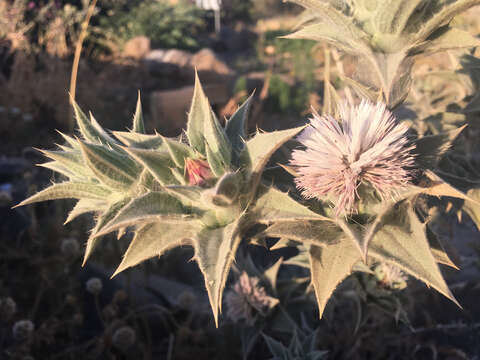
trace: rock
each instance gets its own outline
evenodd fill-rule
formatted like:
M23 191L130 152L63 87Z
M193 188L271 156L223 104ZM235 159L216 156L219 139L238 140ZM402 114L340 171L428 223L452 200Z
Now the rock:
M171 75L172 72L178 72L182 68L188 67L188 63L189 64L192 57L191 53L182 50L174 49L156 49L151 51L146 55L144 59L144 63L147 67L148 71L154 75L158 75L161 76L167 74Z
M164 62L177 65L177 66L182 67L188 66L192 58L192 54L186 51L175 49L168 49L170 50L165 50L165 53L163 58L163 62Z
M199 71L215 72L215 73L223 75L228 75L232 73L232 71L224 62L220 60L217 56L211 49L205 48L196 53L191 59L190 64L191 67L195 68Z
M228 83L233 81L234 73L228 66L226 63L219 59L219 58L211 49L205 48L193 55L189 64L189 68L184 68L182 74L193 82L193 76L194 74L193 69L197 69L201 80L202 84L211 83Z
M150 39L145 36L137 36L127 41L123 49L123 56L132 58L137 59L143 59L146 55L150 53Z

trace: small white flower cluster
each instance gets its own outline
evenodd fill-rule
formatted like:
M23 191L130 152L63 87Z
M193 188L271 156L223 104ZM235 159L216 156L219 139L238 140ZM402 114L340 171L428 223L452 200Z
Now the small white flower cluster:
M98 295L102 290L103 289L103 285L102 280L96 277L92 277L94 278L90 278L86 283L86 290L90 293L94 295Z
M125 351L129 348L135 343L136 339L136 334L134 330L130 327L128 326L124 326L119 328L114 332L114 333L112 337L112 344L117 348L122 351Z
M14 323L12 330L14 339L18 341L23 341L28 340L31 336L35 328L35 327L32 321L25 319L24 320L20 320Z

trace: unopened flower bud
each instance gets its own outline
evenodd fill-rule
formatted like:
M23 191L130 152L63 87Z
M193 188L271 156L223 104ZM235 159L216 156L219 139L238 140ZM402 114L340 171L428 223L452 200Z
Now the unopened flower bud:
M195 160L187 158L185 161L185 173L187 177L188 181L190 185L197 185L201 186L209 179L213 178L213 175L209 166L208 162L203 160L197 159Z

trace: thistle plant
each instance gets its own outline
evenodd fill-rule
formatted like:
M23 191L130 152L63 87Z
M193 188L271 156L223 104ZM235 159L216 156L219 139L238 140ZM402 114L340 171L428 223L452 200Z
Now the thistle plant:
M436 1L356 1L290 0L309 8L303 28L289 37L326 40L359 58L358 71L367 77L351 83L363 97L376 98L380 92L384 101L376 103L364 99L359 105L341 104L337 117L315 113L307 126L272 132L258 132L248 137L246 126L252 96L222 126L214 114L197 76L185 134L177 138L167 138L157 133L146 134L139 97L131 131L109 131L103 129L91 114L88 118L74 101L73 106L79 130L79 137L63 136L66 142L55 151L41 150L51 161L41 165L62 175L66 181L56 183L23 201L19 206L47 200L70 198L79 200L68 216L68 222L85 213L94 213L95 223L86 244L84 264L105 235L116 232L118 238L130 230L135 234L114 275L180 245L190 245L203 277L216 324L222 308L222 295L237 251L242 241L266 246L265 238L279 238L274 247L295 246L301 253L289 262L308 266L321 317L327 302L337 285L363 264L380 264L417 278L458 304L442 276L438 263L456 268L431 228L431 218L424 207L429 197L455 197L464 201L469 214L478 218L479 204L478 193L464 193L441 178L438 171L439 162L464 127L415 138L406 126L399 123L389 109L400 103L408 93L413 57L418 54L477 45L477 40L466 33L449 27L448 22L459 12L477 4L480 0ZM295 177L289 194L273 186L286 178L286 173L270 182L261 179L271 155L284 144L300 134L298 141L302 146L292 152L290 163L283 167ZM258 291L251 293L257 284L244 276L234 291L259 310L275 304ZM303 198L294 193L296 185Z
M216 322L222 302L222 293L238 246L248 230L256 224L271 224L277 221L293 221L298 218L323 218L292 199L289 195L261 182L261 175L270 157L280 146L300 132L304 127L266 133L259 131L247 141L246 126L251 96L222 127L213 112L197 77L185 135L187 140L166 138L158 134L146 135L140 101L139 99L131 131L115 131L111 134L103 129L91 114L89 118L73 103L80 136L75 138L63 135L67 143L54 151L40 150L53 161L41 165L62 174L67 180L56 183L23 201L19 206L42 201L66 198L79 199L68 216L67 222L84 213L95 213L95 223L86 245L84 264L103 236L115 231L121 236L130 228L135 235L114 275L147 259L164 254L169 249L184 244L191 245L195 251L195 258L203 275Z
M467 32L450 26L450 21L458 14L476 5L480 4L480 0L456 0L452 1L442 0L407 0L403 1L393 0L287 0L307 8L299 25L300 29L287 38L309 39L328 42L346 53L353 55L358 59L355 80L347 79L348 83L363 96L375 100L380 95L391 109L403 101L408 94L411 81L411 74L415 56L453 49L474 47L480 44L478 40Z
M300 243L308 254L312 282L314 287L321 316L328 299L339 283L354 271L359 263L385 263L421 280L458 304L448 288L438 267L438 262L455 268L455 264L450 260L442 245L429 228L429 219L420 215L420 204L429 196L444 196L461 198L478 209L479 203L441 179L434 171L440 158L463 128L440 134L414 139L406 138L406 128L398 124L384 104L374 104L364 101L359 106L345 105L340 113L343 118L321 117L315 113L308 127L298 138L303 147L294 151L288 169L296 178L297 187L309 198L316 198L315 207L326 216L321 220L286 222L278 221L268 227L261 235L281 238L275 248Z

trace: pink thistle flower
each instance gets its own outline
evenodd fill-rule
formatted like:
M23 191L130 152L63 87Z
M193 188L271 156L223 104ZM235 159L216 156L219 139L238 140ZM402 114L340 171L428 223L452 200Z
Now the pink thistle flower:
M363 182L373 187L382 199L392 196L409 182L414 161L411 151L414 147L408 140L406 134L408 127L403 124L398 124L392 113L382 103L374 104L364 100L357 106L343 104L340 108L340 121L330 116L320 116L315 110L309 126L297 139L306 148L293 150L290 164L298 174L294 182L305 198L332 199L335 204L336 215L355 213L355 201L358 196L357 188Z
M213 175L210 169L208 162L203 160L198 160L200 159L195 160L187 158L185 161L185 173L188 179L189 185L202 185L209 179L213 178Z
M255 319L255 314L258 313L263 316L267 315L268 311L279 303L279 300L266 294L264 287L259 286L259 279L256 277L251 277L244 271L240 276L238 280L227 294L225 299L227 306L227 316L235 323L241 320L245 320L250 325L254 323Z

